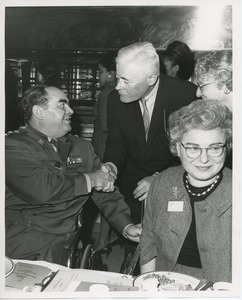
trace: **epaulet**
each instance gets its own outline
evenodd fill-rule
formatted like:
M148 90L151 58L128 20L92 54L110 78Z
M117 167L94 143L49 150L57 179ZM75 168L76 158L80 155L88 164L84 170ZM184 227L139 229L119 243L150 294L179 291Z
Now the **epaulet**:
M24 132L24 130L26 127L27 126L22 126L18 129L13 131L9 131L6 133L5 134L6 137L10 136L12 134L16 134Z

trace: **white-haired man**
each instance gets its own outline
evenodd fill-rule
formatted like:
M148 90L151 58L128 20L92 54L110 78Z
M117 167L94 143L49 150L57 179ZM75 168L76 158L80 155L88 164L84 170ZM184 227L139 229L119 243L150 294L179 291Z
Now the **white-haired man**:
M166 131L168 117L174 111L183 106L187 105L196 98L196 85L190 82L160 74L160 66L159 57L153 45L147 42L141 42L130 45L119 50L116 60L117 82L116 90L110 94L108 101L108 136L104 158L104 161L111 172L117 175L120 183L119 188L131 210L134 220L140 222L142 212L140 200L145 200L150 186L156 173L162 171L177 162L170 152Z

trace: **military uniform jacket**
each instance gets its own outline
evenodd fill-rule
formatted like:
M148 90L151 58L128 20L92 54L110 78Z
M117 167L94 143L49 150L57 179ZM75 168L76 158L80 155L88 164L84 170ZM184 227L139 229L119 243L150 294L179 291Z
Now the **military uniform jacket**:
M6 151L5 155L6 169L6 197L5 210L6 224L24 224L27 226L32 226L37 230L59 234L73 232L75 228L76 217L89 197L86 178L83 172L90 172L100 167L100 160L94 153L91 143L80 138L69 134L59 139L60 150L59 154L53 149L46 136L37 131L30 126L28 126L6 136L5 145ZM94 201L110 222L120 231L128 224L132 223L129 209L123 200L123 196L117 190L112 193L106 193L93 191L91 195Z

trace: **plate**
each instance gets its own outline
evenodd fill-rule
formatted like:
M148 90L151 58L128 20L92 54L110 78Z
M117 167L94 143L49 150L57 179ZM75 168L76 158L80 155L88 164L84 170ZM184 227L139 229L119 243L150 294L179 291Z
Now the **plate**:
M12 260L10 258L6 257L5 258L5 277L9 276L14 270L14 264Z
M172 272L165 272L158 271L154 272L148 272L140 275L135 278L133 282L133 286L137 287L142 291L161 291L168 290L166 291L192 290L196 287L200 280L194 277L178 273Z

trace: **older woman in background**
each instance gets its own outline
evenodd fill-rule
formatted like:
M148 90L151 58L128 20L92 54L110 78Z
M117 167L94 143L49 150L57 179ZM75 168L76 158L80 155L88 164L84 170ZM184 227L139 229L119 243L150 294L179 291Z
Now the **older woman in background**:
M220 51L214 51L207 54L199 58L196 63L195 67L195 71L197 82L198 87L197 92L197 96L202 98L203 100L214 99L218 100L232 110L232 100L233 96L232 87L232 50L222 50Z
M169 128L170 148L172 153L180 158L182 166L172 167L164 171L155 177L148 194L143 224L143 228L140 245L141 249L140 263L142 272L153 271L173 271L213 281L231 281L232 211L232 171L224 167L226 155L231 149L232 135L232 112L217 100L206 101L198 100L175 112L169 117Z
M216 99L225 105L232 111L232 100L233 96L232 85L232 50L222 50L220 51L216 51L210 52L203 56L198 59L196 63L195 69L195 73L198 87L196 95L204 100ZM232 151L226 158L226 166L232 169L233 160L232 157Z

